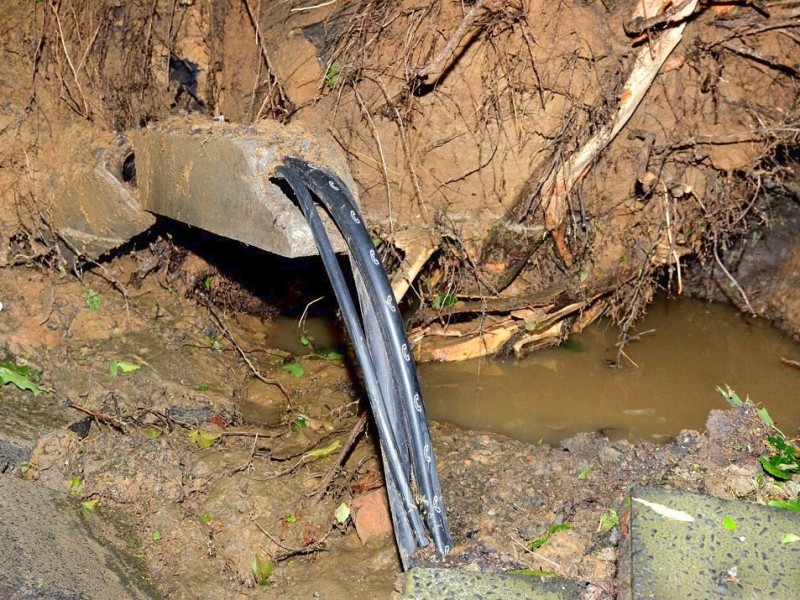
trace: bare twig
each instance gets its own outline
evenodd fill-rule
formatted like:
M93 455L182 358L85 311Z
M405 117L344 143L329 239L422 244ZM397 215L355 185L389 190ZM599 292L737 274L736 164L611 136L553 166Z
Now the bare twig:
M51 2L50 6L56 20L56 23L63 51L72 74L83 104L83 116L86 118L91 120L91 116L89 106L83 91L79 80L78 73L71 59L66 43L61 23L57 5Z
M756 311L753 308L745 292L738 282L725 266L718 253L718 241L716 232L713 232L713 254L718 265L725 275L739 292L745 304L752 315L757 315Z
M415 74L417 78L424 78L441 68L444 63L451 58L466 31L472 24L478 12L482 7L484 0L477 0L468 13L465 15L460 24L440 53L426 66L418 69Z
M366 426L367 420L367 416L364 412L352 429L335 462L328 470L322 482L315 491L310 492L307 496L312 496L315 502L320 502L324 496L328 488L335 477L344 464L346 457L354 446L358 438Z
M290 408L292 407L292 400L290 395L281 382L277 380L263 376L253 363L248 356L235 340L226 326L222 317L207 298L201 295L203 302L217 324L250 369L254 376L266 384L275 386L279 388L286 398Z
M112 427L121 433L126 433L125 427L123 423L115 417L94 411L83 406L75 404L68 400L64 405L68 407L88 415L97 421L103 423Z

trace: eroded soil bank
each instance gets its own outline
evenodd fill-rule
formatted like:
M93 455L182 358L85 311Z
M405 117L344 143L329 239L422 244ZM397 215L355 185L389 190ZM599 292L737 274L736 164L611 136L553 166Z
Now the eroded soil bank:
M204 303L202 292L214 293L214 270L197 258L138 277L150 249L113 260L105 273L85 272L82 281L32 268L0 269L3 309L0 313L0 331L5 359L42 371L41 385L52 390L37 396L8 384L0 388L4 439L34 451L16 473L64 494L99 502L95 510L121 509L132 522L148 572L163 597L365 598L388 597L402 586L401 570L391 535L379 535L363 545L354 528L367 499L382 491L382 475L373 435L360 437L338 471L337 456L363 411L349 356L342 361L323 347L301 358L271 349L269 318ZM625 554L627 497L631 483L654 484L754 501L797 499L799 487L794 481L779 487L763 473L757 457L770 454L765 439L771 433L750 407L711 413L704 433L685 431L666 444L612 442L598 434L580 434L553 448L434 423L432 432L456 547L444 564L491 570L531 569L578 580L586 598L624 597L627 583L618 577ZM253 560L274 565L266 586L258 586ZM288 394L255 378L239 350L264 379L280 383ZM562 525L543 546L530 551L530 543L546 535L554 525ZM344 502L354 513L340 524L334 513ZM124 287L125 296L106 281L110 273ZM333 479L325 489L319 486L333 468Z

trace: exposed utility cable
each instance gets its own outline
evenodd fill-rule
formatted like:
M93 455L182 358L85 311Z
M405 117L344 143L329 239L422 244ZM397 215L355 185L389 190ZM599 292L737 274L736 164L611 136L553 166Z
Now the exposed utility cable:
M440 555L447 555L452 544L424 408L409 344L389 282L353 197L341 179L297 158L289 157L276 171L290 185L309 224L339 304L364 377L365 385L380 438L387 478L387 487L398 546L404 565L417 549L428 544L429 533ZM341 232L348 246L360 312L357 308L313 200L311 192L325 209Z

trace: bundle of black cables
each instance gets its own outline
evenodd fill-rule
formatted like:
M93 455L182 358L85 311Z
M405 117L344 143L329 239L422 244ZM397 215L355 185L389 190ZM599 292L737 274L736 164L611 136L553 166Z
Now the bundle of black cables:
M338 302L362 372L374 419L380 438L396 540L405 567L410 556L429 543L426 528L440 555L447 555L452 544L419 384L408 341L393 293L370 236L351 193L339 178L295 157L288 157L276 171L290 186L310 227ZM347 244L360 310L356 306L313 199L312 193L330 216L342 234Z

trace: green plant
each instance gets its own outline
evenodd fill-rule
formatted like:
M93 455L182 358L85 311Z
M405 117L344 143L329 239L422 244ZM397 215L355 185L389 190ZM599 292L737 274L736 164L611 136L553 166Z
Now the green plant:
M85 301L86 305L90 311L98 311L102 304L102 300L98 292L88 287L83 293L83 297Z
M262 561L260 557L254 554L251 558L251 567L256 583L261 586L265 586L269 584L269 578L273 570L273 564L269 561Z
M432 301L432 305L435 309L439 310L445 308L450 307L456 304L458 300L455 294L447 293L439 292Z
M35 395L39 395L43 391L48 391L43 389L36 385L35 381L39 381L41 377L41 373L32 369L27 366L18 365L12 362L4 362L0 364L0 384L5 385L10 383L24 391L29 391Z
M109 373L111 377L116 377L120 373L129 373L140 369L142 367L138 364L117 360L115 359L110 361L109 366Z
M755 411L761 421L768 427L775 431L777 435L768 437L766 442L773 448L769 456L760 456L759 460L765 472L774 478L783 481L790 480L796 474L800 474L800 448L792 441L787 439L784 433L776 427L766 408L756 406ZM727 385L724 389L717 386L717 390L729 404L735 408L741 407L747 404L753 404L748 395L744 401Z
M334 60L327 69L324 77L326 86L330 89L334 89L339 82L344 66L339 60Z
M602 533L606 532L619 525L620 521L618 514L614 509L609 509L602 515L599 521L597 532Z
M790 480L794 474L800 474L800 449L781 436L770 436L767 440L773 451L769 457L761 456L759 460L762 466L767 473L773 477L780 480Z
M565 524L560 524L552 525L544 535L529 543L526 547L530 550L534 550L540 548L545 545L554 534L561 531L567 531L571 529L571 525L563 523Z
M221 436L217 433L204 432L200 430L196 429L191 431L188 435L191 442L193 444L197 447L204 450L210 448Z
M305 372L303 367L300 363L296 362L292 362L282 366L282 370L289 372L294 378L302 378Z

